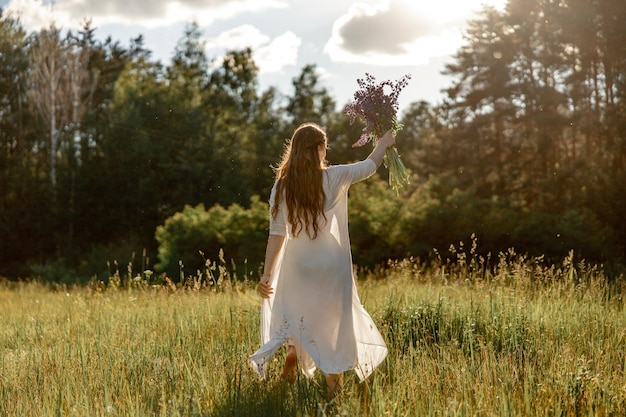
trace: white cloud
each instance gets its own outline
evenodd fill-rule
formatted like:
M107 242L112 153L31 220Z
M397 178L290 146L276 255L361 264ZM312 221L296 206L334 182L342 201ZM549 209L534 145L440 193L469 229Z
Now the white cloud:
M253 54L253 58L261 73L281 73L285 66L293 65L297 65L298 52L302 42L300 38L290 31L288 31L272 39L268 35L264 34L257 28L251 25L246 24L221 33L216 37L212 38L207 41L207 49L234 50L240 50L247 47L251 47ZM220 62L221 58L216 61Z
M120 24L151 28L164 27L177 23L195 20L202 26L208 25L217 20L224 20L243 13L258 12L268 9L288 7L286 0L168 0L164 1L144 0L55 0L9 0L6 11L19 13L25 27L30 30L38 30L49 25L54 21L58 27L70 29L79 27L86 17L91 19L97 28L108 24Z
M298 63L298 54L302 42L300 38L290 31L288 31L272 40L268 45L263 46L254 52L254 58L260 68L260 72L270 73L271 72L278 73L282 72L285 66L296 66Z
M206 44L207 49L241 49L247 47L256 48L262 45L265 45L271 41L270 37L261 33L259 29L249 24L245 24L226 31L222 32L217 36L208 40Z
M77 27L81 22L80 18L75 22L72 21L72 17L65 11L53 10L52 5L41 0L10 0L5 8L6 15L12 15L19 18L23 26L30 31L38 31L44 28L48 28L53 22L58 28L71 27Z

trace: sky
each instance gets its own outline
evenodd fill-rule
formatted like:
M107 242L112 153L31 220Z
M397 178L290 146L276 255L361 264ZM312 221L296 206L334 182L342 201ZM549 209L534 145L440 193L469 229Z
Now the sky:
M143 35L146 47L151 50L153 59L168 65L177 43L184 35L185 26L193 20L198 23L206 45L207 57L217 63L226 51L251 47L259 70L259 87L263 90L272 85L287 96L293 93L292 82L306 64L315 64L320 82L337 103L338 110L351 101L358 86L356 80L368 73L380 81L398 79L409 73L412 79L399 97L401 111L411 103L424 100L436 105L444 98L441 90L451 85L452 80L440 73L463 43L462 36L468 22L485 4L503 10L506 0L274 0L0 0L5 13L16 13L27 31L37 31L54 23L63 29L78 29L86 19L91 19L97 38L104 40L109 36L124 46L130 46L130 39Z

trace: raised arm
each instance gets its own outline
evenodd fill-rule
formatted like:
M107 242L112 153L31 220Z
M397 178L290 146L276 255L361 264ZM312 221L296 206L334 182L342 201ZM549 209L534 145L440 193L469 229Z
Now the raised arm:
M378 141L376 146L368 157L370 159L374 161L377 167L379 167L383 161L384 155L387 148L395 144L395 138L392 134L391 130L388 130Z

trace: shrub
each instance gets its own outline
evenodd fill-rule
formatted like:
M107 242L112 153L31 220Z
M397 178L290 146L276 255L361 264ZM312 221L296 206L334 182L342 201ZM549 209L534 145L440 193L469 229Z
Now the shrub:
M369 267L384 263L390 259L431 256L434 249L450 257L448 248L474 236L478 243L477 253L484 256L493 255L514 248L517 252L537 256L543 255L549 260L557 262L573 250L578 256L593 262L605 262L613 255L606 250L615 246L611 233L591 212L573 208L561 212L529 211L514 207L507 198L484 198L473 190L461 190L434 176L427 181L416 181L404 187L398 196L382 179L373 179L351 188L350 211L350 230L354 261L359 265Z
M256 269L263 260L269 225L268 212L268 204L260 201L258 196L252 196L249 209L235 203L227 208L217 205L207 210L202 204L194 207L187 206L181 211L168 218L165 223L157 228L155 235L158 245L158 255L159 263L154 267L157 271L166 273L171 277L179 277L182 269L185 275L194 274L205 269L211 256L216 257L223 250L225 257L234 260L233 269L239 268L242 274L248 274L243 268Z

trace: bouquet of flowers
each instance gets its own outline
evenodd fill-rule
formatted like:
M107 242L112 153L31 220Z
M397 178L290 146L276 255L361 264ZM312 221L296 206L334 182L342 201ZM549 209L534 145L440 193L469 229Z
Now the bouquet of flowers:
M394 136L403 126L397 119L398 105L398 97L402 89L407 85L410 78L409 74L394 82L388 80L377 83L372 75L366 73L366 79L357 79L359 88L354 94L354 102L346 106L344 112L350 119L351 126L358 117L365 125L362 135L353 147L363 146L371 140L375 146L377 140L390 128ZM384 163L389 172L389 184L396 192L405 184L409 184L409 174L401 159L395 146L386 149Z

